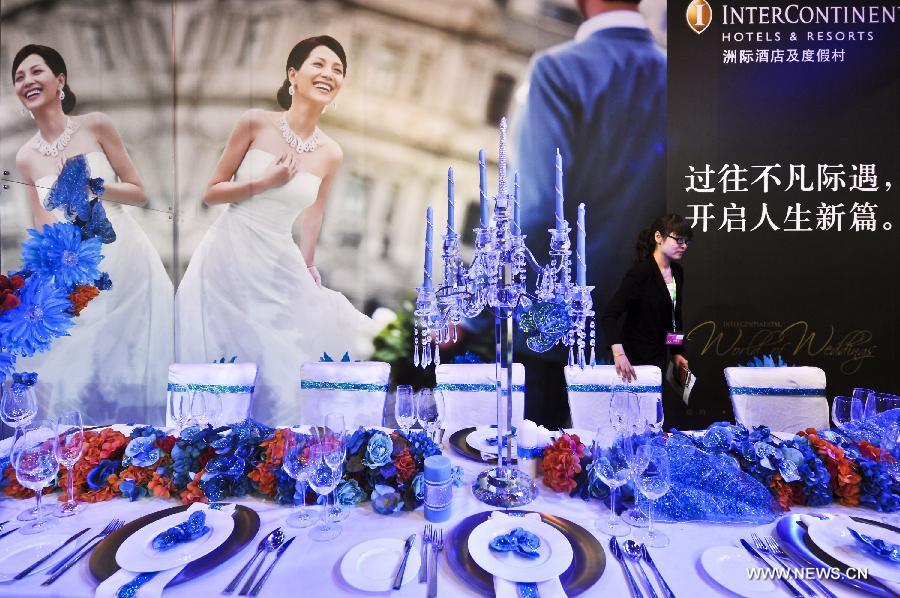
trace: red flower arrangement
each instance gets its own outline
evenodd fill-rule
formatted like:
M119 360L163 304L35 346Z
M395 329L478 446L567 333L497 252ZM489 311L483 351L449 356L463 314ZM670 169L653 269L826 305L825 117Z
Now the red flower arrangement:
M585 448L577 435L563 434L560 438L543 449L542 467L544 484L557 492L570 492L578 486L574 476L582 471L581 459L585 454Z
M23 287L25 283L25 279L20 275L6 276L8 275L0 275L0 316L6 311L14 309L20 305L20 300L16 292Z
M860 483L862 478L858 470L858 466L845 456L843 449L825 440L819 436L814 428L809 428L805 431L798 432L798 436L805 436L827 469L831 477L831 484L833 492L838 498L838 502L845 506L858 506L860 501Z
M400 452L394 460L394 465L397 471L397 481L400 483L405 484L412 480L417 471L416 463L407 446Z

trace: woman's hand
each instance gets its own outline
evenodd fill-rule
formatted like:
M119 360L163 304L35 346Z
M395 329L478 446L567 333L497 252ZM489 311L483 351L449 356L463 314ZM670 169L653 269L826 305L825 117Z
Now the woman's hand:
M268 188L275 188L280 187L288 183L295 175L298 169L297 161L295 156L283 153L265 169L261 178L264 185Z
M308 271L312 277L315 283L320 287L322 286L320 273L314 265L310 265L312 266L308 266Z
M636 372L627 357L621 344L616 344L611 347L613 353L616 372L619 377L625 382L631 382L637 380Z

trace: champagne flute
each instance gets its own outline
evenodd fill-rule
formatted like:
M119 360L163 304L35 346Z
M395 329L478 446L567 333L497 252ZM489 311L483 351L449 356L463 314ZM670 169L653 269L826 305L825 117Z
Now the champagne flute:
M309 454L309 463L310 469L309 482L314 491L321 497L326 496L335 489L341 477L341 473L329 465L330 453L339 449L328 443L318 443L310 447ZM332 523L327 515L327 506L323 506L323 513L318 526L313 528L310 533L310 538L315 541L329 541L337 537L341 531L340 524Z
M636 478L637 488L649 500L648 521L648 528L639 535L639 540L649 546L662 548L669 544L669 538L663 533L655 529L653 523L653 509L655 502L670 490L670 466L667 452L663 447L652 445L643 445L637 450L641 455L641 459L646 461L647 465Z
M36 396L32 386L20 385L12 382L4 389L0 403L0 419L7 425L13 428L22 428L32 422L36 416L38 410Z
M635 506L622 514L622 518L625 522L634 527L644 527L648 524L647 517L641 509L639 503L639 494L636 487L638 478L647 466L646 456L638 450L648 442L647 434L648 428L646 420L640 419L640 423L632 426L622 438L624 457L631 475L631 480L635 486Z
M441 427L443 407L441 394L435 394L434 390L430 388L423 388L418 392L417 403L417 419L422 428L427 431L430 437L434 440L437 432Z
M177 390L170 390L167 403L170 419L177 424L177 435L180 437L183 430L190 419L190 409L191 393Z
M652 401L647 419L651 432L656 435L662 432L664 424L664 411L662 398L661 395L643 400L645 404Z
M407 437L410 429L416 421L416 406L412 386L408 385L401 385L397 387L395 406L395 417L397 424Z
M624 449L621 439L611 430L604 428L599 428L595 438L592 472L610 488L610 515L606 521L596 520L595 525L598 530L608 535L617 536L624 536L630 534L630 527L617 516L615 498L616 490L628 482L631 473L625 458Z
M639 410L638 398L637 394L628 390L624 387L615 387L612 392L610 410L610 422L615 432L620 435L623 434L633 426L636 421Z
M202 428L206 427L209 422L208 399L209 395L205 392L199 391L195 391L191 394L190 405L190 412L191 418L198 426Z
M283 470L293 479L301 483L302 505L294 509L292 513L285 522L288 526L300 528L308 527L314 524L314 518L309 514L309 509L306 505L306 489L309 478L309 461L304 455L304 443L301 436L289 429L285 433L283 460L282 464Z
M55 513L56 517L69 517L83 510L83 506L75 500L74 491L74 476L73 469L83 453L84 445L84 436L82 416L79 411L70 411L64 413L57 418L56 425L56 456L59 463L67 469L67 501L61 504Z
M338 449L330 453L328 460L329 465L336 469L342 477L343 471L343 464L346 458L346 448L347 432L343 415L339 413L326 414L325 421L325 428L331 431L334 442ZM332 521L338 522L344 520L349 516L349 512L340 505L337 500L336 494L332 491L332 504L328 511L328 515Z
M19 531L23 534L37 534L56 524L58 520L54 518L44 518L41 501L43 489L57 476L59 465L56 454L56 436L54 424L46 420L36 420L22 428L22 434L17 441L14 465L17 479L21 485L34 491L36 498L37 519L32 523L22 526Z

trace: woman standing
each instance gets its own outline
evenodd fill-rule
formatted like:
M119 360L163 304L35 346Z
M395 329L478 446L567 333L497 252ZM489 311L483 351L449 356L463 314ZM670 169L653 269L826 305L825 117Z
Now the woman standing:
M12 71L15 92L23 106L32 116L38 132L16 152L16 166L25 182L35 228L65 219L60 208L49 212L43 204L67 158L83 153L90 170L90 176L104 178L103 206L116 234L116 241L103 246L104 259L100 267L110 275L112 290L102 293L77 320L70 337L58 339L51 351L19 361L20 369L40 371L39 394L52 413L78 408L92 423L116 421L162 422L166 369L172 357L173 287L160 259L143 230L122 207L126 205L143 206L146 202L143 184L115 127L107 116L99 112L70 117L77 100L69 86L66 64L56 49L40 45L26 45L14 57Z
M670 358L680 376L687 371L688 363L684 355L684 338L682 312L684 274L680 262L692 237L691 227L684 218L676 214L668 214L658 218L638 235L636 261L626 274L617 291L602 314L601 326L612 351L617 374L626 382L637 380L633 365L655 365L665 374ZM684 412L683 402L671 392L663 392L666 426L681 424L679 414Z
M340 91L348 65L341 43L327 35L304 39L291 50L285 68L286 77L276 97L284 111L247 110L239 119L209 182L203 199L208 205L227 204L227 208L211 227L193 255L177 294L179 362L209 362L225 355L236 355L239 360L257 362L261 368L253 405L254 418L274 423L300 422L298 378L300 362L317 360L324 352L339 356L348 351L355 358L371 350L371 341L378 327L339 293L323 288L315 263L316 246L330 189L342 161L341 147L317 127L322 113ZM299 248L292 235L293 223L301 218Z

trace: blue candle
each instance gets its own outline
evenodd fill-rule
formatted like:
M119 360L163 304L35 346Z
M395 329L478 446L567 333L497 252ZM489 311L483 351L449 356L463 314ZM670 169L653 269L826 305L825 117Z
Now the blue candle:
M425 259L424 266L424 274L423 287L426 289L432 289L432 275L433 261L432 257L433 249L433 210L430 204L427 208L426 219Z
M454 183L454 173L452 165L448 170L448 205L447 228L448 234L454 232L455 212Z
M452 512L452 489L451 464L449 458L443 455L432 455L424 459L425 493L424 508L426 520L433 522L444 522L450 519Z
M487 192L487 184L486 163L485 152L482 148L479 152L479 167L480 207L480 224L481 228L487 228L489 225L489 210Z
M555 199L555 212L556 226L558 230L563 230L565 221L563 207L563 202L564 198L563 193L563 183L562 162L562 158L558 148L557 148L555 168L556 168L556 175L555 190L556 194Z
M585 233L585 206L582 202L578 207L577 218L576 251L576 284L579 286L586 286L586 272L585 249L586 238Z
M512 230L514 235L521 235L520 209L519 198L519 175L518 171L515 171L513 185L514 189L513 208L513 225Z

